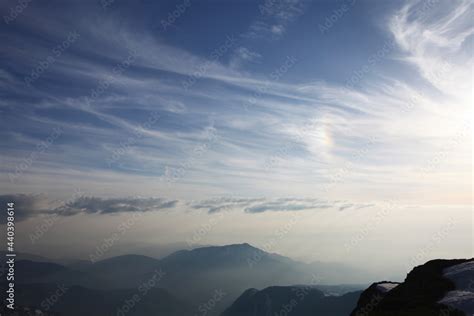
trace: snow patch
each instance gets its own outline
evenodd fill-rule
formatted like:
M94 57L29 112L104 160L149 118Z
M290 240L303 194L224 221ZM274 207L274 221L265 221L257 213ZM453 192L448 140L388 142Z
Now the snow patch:
M471 261L452 266L443 270L443 276L453 281L456 285L456 289L465 291L474 292L474 261Z
M391 290L400 284L396 283L378 283L376 287L379 292L385 293Z
M456 275L460 273L474 273L474 261L469 261L463 263L446 268L443 272L445 276L449 277L451 275Z
M449 292L438 302L445 305L456 308L463 311L468 315L474 315L474 261L471 261L452 266L444 269L443 274L444 277L451 280L456 285L456 290Z
M438 302L447 306L455 308L464 312L468 315L474 315L474 293L472 292L461 291L455 290L457 291L451 291L446 294L444 298Z

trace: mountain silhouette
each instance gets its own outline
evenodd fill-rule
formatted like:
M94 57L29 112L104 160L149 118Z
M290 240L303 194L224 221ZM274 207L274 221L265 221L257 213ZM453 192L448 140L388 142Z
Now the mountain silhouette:
M215 290L221 290L226 293L214 306L212 313L217 315L227 307L244 291L249 288L264 288L277 285L284 286L309 283L316 272L325 284L332 284L326 272L330 270L332 275L337 267L333 266L324 270L318 270L317 266L299 262L283 256L267 252L246 243L223 246L200 247L196 249L179 251L159 261L159 267L168 274L163 280L163 286L176 296L183 298L198 306L211 298ZM344 274L348 273L341 269L339 273Z
M306 284L310 282L315 272L322 275L325 271L318 271L315 265L302 263L280 255L269 253L245 243L223 246L212 246L178 251L160 260L142 255L127 255L109 258L93 263L72 264L68 266L50 263L26 261L20 262L19 275L24 273L25 277L20 280L21 284L31 283L75 285L85 288L104 291L111 291L137 288L149 280L158 272L162 274L156 286L185 301L197 311L211 301L214 307L205 311L209 315L218 315L231 304L248 288L266 288L272 286L286 286L298 284ZM344 286L330 287L330 280L322 278L326 282L320 287L340 293L345 293ZM216 299L216 291L223 294ZM354 286L350 286L350 290L354 290Z
M142 290L138 289L106 290L91 289L78 286L69 287L60 285L48 284L28 284L28 286L18 286L16 289L16 301L18 305L27 306L49 312L50 309L62 316L95 316L118 315L143 316L155 315L178 316L192 316L194 313L194 309L183 301L176 298L163 289L155 288L150 288L146 293ZM2 284L2 291L6 289Z
M422 265L415 267L407 276L404 282L397 285L392 283L386 282L374 283L362 293L357 305L350 316L391 316L393 315L420 316L451 315L449 316L474 315L474 297L473 288L467 288L467 280L474 280L473 259L441 260L439 259L430 261ZM445 275L446 269L455 267L469 262L471 269L463 269L464 274L456 275L459 280L459 286L465 286L461 291L458 287L458 284ZM459 300L455 300L452 305L446 305L443 301L449 293L457 293L457 290L463 294L460 298L465 300L458 305ZM471 309L463 311L457 308L463 306Z
M272 286L259 291L255 289L248 289L227 309L220 316L261 316L276 315L299 316L313 316L317 315L332 316L345 316L349 314L358 300L361 291L348 293L341 296L327 296L321 291L313 287L305 286Z
M20 284L25 283L39 283L62 284L70 286L73 285L79 285L94 288L99 288L105 285L105 280L97 276L78 270L54 263L44 262L38 262L27 260L20 260L15 263L15 281Z
M65 265L45 261L17 260L16 265L16 285L18 306L42 308L41 303L61 287L69 288L50 312L59 312L64 315L105 315L116 313L112 310L145 286L147 294L142 297L131 315L148 315L163 314L167 316L205 314L209 316L272 315L282 313L289 316L324 315L378 316L401 315L438 315L443 312L452 316L464 315L474 308L474 261L465 259L453 260L433 260L414 268L402 283L386 281L374 283L363 292L358 290L366 286L346 285L332 285L326 280L332 280L326 272L331 265L322 263L305 264L280 255L269 253L245 243L223 246L213 246L178 251L162 259L157 259L141 255L125 255L94 262ZM334 265L332 273L349 273L351 269L341 270L341 265Z
M150 257L139 255L125 255L106 259L84 267L80 270L98 279L102 279L107 288L125 288L136 287L140 284L146 281L145 276L153 273L159 264L158 260Z

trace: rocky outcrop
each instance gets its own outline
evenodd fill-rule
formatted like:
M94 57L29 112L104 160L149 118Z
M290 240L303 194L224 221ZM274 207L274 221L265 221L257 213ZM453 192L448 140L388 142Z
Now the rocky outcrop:
M462 304L447 304L456 300L452 298L453 293L458 293L457 283L464 284L467 282L465 278L474 278L473 270L465 269L462 275L452 272L456 266L467 265L471 266L473 259L460 259L456 260L432 260L423 265L415 267L407 276L404 282L398 285L390 282L385 282L375 283L362 293L356 308L350 315L353 316L449 316L473 315L467 310L463 310L462 307L469 306L472 302L464 291L457 302ZM458 281L454 281L447 275L450 270Z

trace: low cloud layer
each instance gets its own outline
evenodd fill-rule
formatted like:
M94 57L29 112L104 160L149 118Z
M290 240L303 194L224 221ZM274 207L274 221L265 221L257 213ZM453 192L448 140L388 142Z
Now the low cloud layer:
M297 211L321 209L333 208L341 211L351 209L358 209L373 206L373 204L363 204L353 203L346 201L330 201L311 198L278 198L274 199L260 198L219 198L191 203L190 204L191 208L196 209L205 210L209 213L215 213L223 211L238 209L242 210L247 213L257 213L281 211Z
M6 195L0 195L0 204L4 207L9 203L14 203L15 215L15 221L21 221L29 217L35 216L41 214L47 213L52 206L52 204L45 195L21 194L10 194ZM0 224L6 224L6 215L0 217Z
M111 214L127 212L145 212L162 210L175 208L178 203L178 200L169 200L161 198L143 198L139 197L125 198L105 198L82 196L76 198L70 201L64 202L49 200L45 195L23 194L11 194L9 195L0 195L0 202L4 205L10 202L15 202L15 218L16 222L40 215L53 215L70 216L83 213L88 214ZM0 223L4 224L6 220L3 216Z
M178 202L177 200L168 200L160 198L112 198L108 199L93 197L82 196L55 210L56 211L66 215L74 215L79 213L100 214L109 214L123 212L146 212L172 208L176 206Z
M79 214L113 214L129 212L147 212L177 209L180 205L195 211L204 211L209 214L227 211L242 211L246 213L285 212L325 209L345 210L356 209L373 206L373 204L361 204L344 201L327 201L311 198L229 198L225 197L191 202L152 197L148 198L140 197L108 198L81 196L66 202L48 199L45 194L12 194L8 195L0 195L0 202L4 205L10 202L14 202L16 207L16 221L21 221L31 217L42 215L52 215L71 216ZM5 224L4 217L0 223Z

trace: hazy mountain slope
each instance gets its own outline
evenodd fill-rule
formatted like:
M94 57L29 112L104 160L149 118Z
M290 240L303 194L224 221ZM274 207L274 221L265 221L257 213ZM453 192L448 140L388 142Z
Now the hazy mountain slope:
M227 309L220 316L246 316L250 315L255 316L280 315L295 316L346 316L353 308L361 292L348 293L342 296L325 296L323 292L312 287L290 286L285 287L269 287L259 291L255 289L250 289L246 291Z
M138 316L160 315L173 316L192 316L194 311L189 305L173 296L166 291L158 288L150 289L146 293L137 289L119 290L95 290L77 286L65 287L49 284L29 284L27 285L19 285L16 289L16 301L18 305L27 306L35 306L45 310L58 312L62 315L73 316L99 316L116 315L120 310L127 311L125 315ZM51 302L54 297L55 304L48 304L48 298ZM2 291L6 285L2 283Z
M179 269L190 270L207 270L227 268L242 268L255 269L273 267L288 270L288 273L282 275L282 281L289 280L293 285L296 281L295 276L301 277L301 274L306 274L301 279L303 282L308 280L308 273L313 274L317 273L318 277L324 284L357 283L364 283L368 276L359 277L362 271L341 263L333 263L315 262L308 264L302 263L280 255L266 252L260 249L245 243L222 246L215 246L196 248L192 250L182 250L174 253L160 260L160 265L163 267L172 266ZM284 278L291 273L295 273L289 278Z
M67 285L79 285L92 288L110 289L125 288L132 288L137 287L142 283L146 281L145 277L153 273L158 268L158 260L146 256L128 255L103 260L95 263L78 262L69 266L48 262L39 262L27 260L21 260L16 262L17 276L17 281L21 283L59 283Z
M49 264L50 273L45 273L43 263L28 262L30 266L21 282L34 283L44 283L72 285L79 285L88 288L107 290L136 288L151 278L158 272L161 276L156 286L167 290L175 296L189 302L197 309L212 300L213 306L208 315L217 315L230 305L246 289L301 284L312 282L316 284L331 284L323 270L331 269L329 265L325 267L294 261L286 257L265 252L248 244L237 244L235 245L204 247L191 250L184 250L176 252L160 260L141 255L128 255L110 258L95 263L72 266ZM332 266L331 273L344 275L344 269ZM336 293L343 293L349 291L338 288ZM216 292L223 294L216 299ZM37 273L33 277L30 273Z
M460 260L432 260L423 265L415 267L407 276L404 282L391 289L378 283L374 284L364 291L359 300L356 308L351 314L351 316L363 315L368 316L387 316L404 315L408 316L441 315L464 315L464 313L453 307L449 307L439 302L451 291L457 290L455 283L444 276L443 271L447 268L470 261L472 260L458 259ZM474 280L474 275L471 275Z
M198 248L191 250L184 250L178 251L160 260L160 264L163 266L173 266L177 268L194 269L207 269L231 267L239 267L244 265L248 265L253 261L262 263L273 262L291 262L291 259L281 256L268 253L263 251L248 244L244 243L224 246L214 246Z
M128 255L106 259L92 264L81 264L77 269L53 263L22 260L16 262L17 288L19 297L29 304L40 304L38 297L47 297L61 285L69 288L57 306L69 313L85 312L83 305L68 311L75 304L75 300L88 301L88 307L99 314L108 312L137 291L141 285L159 275L153 284L148 296L140 302L137 312L152 314L159 310L168 316L190 311L218 315L225 310L224 316L243 315L250 312L258 314L268 310L275 314L288 303L301 298L303 293L304 299L284 312L294 316L317 315L339 315L344 312L348 314L356 306L351 315L379 316L412 315L435 315L443 311L450 315L463 315L461 309L469 313L474 305L474 260L435 260L414 268L400 284L385 281L373 284L359 296L357 291L339 296L328 296L323 294L334 292L340 294L346 293L351 286L332 286L321 284L327 280L314 264L304 264L279 255L271 254L246 244L235 245L208 247L179 251L161 260L139 255ZM311 283L311 287L294 285ZM265 290L244 290L250 288L260 288ZM333 273L340 271L337 265ZM190 303L181 304L180 300Z
M282 285L301 284L307 282L311 277L310 271L304 271L301 264L288 258L268 253L247 244L239 244L219 247L205 247L192 250L179 251L159 261L160 268L166 273L162 285L176 295L199 305L211 299L216 290L221 290L225 293L215 305L211 313L219 313L227 307L248 287L262 288L274 285Z
M18 271L17 277L17 281L20 280L28 281L34 279L50 276L54 274L63 272L68 270L67 268L61 265L53 263L45 262L36 262L28 260L19 260L21 261L16 261L15 266L16 271Z
M48 258L34 254L17 252L16 255L16 260L28 260L38 262L54 262L54 261ZM3 257L9 252L6 251L0 251L0 256Z
M309 264L301 264L303 265L302 269L305 271L312 271L312 273L316 274L321 283L330 285L339 284L363 284L367 285L374 278L372 273L368 270L364 271L365 270L360 269L350 266L348 262L344 263L338 262L313 262Z
M321 269L322 263L309 264L301 263L280 255L269 253L245 243L232 245L205 247L175 252L159 261L159 267L166 275L159 284L175 295L193 303L198 307L213 299L216 290L226 293L216 301L209 315L217 315L230 305L247 288L264 288L272 286L288 286L298 284L305 284L311 282L319 284L331 284L332 280L326 272L330 271L331 275L355 274L353 270L346 270L333 265L328 265Z
M92 288L105 286L104 279L57 264L45 262L37 262L26 260L21 260L16 262L15 267L15 281L18 283L45 283L71 285L79 285Z
M218 313L228 306L246 289L250 287L264 287L272 285L287 284L285 282L298 283L305 279L286 262L282 262L275 257L247 244L218 247L207 247L190 250L179 251L161 260L159 266L166 273L162 285L176 295L199 305L212 299L216 290L220 290L226 294L218 299L211 313Z
M86 273L102 279L106 282L108 288L129 288L136 287L145 281L146 275L151 274L156 270L159 264L158 260L150 257L138 255L125 255L123 256L115 257L103 260L87 266L84 266L81 270Z

